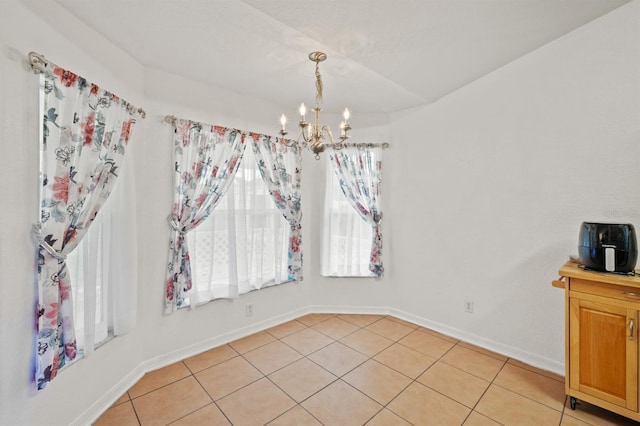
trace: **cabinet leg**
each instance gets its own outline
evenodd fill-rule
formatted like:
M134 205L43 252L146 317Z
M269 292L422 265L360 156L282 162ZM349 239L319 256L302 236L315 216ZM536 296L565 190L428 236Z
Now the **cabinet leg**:
M575 397L571 396L570 399L570 406L572 410L574 410L576 409L576 405L577 399Z

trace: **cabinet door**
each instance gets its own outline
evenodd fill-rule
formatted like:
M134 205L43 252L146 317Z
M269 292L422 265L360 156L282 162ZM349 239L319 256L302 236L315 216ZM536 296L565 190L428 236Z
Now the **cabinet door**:
M638 314L636 310L625 307L574 298L570 300L570 387L598 398L637 412L638 355L637 332Z

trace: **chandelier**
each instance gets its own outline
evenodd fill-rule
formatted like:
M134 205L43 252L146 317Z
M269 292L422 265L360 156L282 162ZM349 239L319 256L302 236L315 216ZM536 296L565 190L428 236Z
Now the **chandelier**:
M303 102L299 107L300 119L299 126L301 130L296 142L314 153L317 160L320 158L319 154L324 151L327 145L324 141L327 136L330 141L330 145L336 145L336 147L342 147L342 143L349 138L348 131L352 129L348 122L350 115L348 108L345 108L343 115L343 120L340 125L341 133L338 143L334 138L330 128L328 126L320 124L320 114L323 97L323 85L321 75L319 71L319 63L326 60L327 56L324 52L315 51L310 53L308 57L315 65L316 89L315 106L311 110L314 114L314 122L310 123L306 121L306 108ZM284 137L287 133L285 126L287 121L286 116L282 114L280 121L282 127L279 133Z

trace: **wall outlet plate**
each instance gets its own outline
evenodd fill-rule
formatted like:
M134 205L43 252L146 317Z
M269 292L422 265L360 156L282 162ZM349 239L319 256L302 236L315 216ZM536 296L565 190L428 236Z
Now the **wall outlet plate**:
M465 312L469 313L473 313L473 309L474 309L473 305L473 301L465 301Z

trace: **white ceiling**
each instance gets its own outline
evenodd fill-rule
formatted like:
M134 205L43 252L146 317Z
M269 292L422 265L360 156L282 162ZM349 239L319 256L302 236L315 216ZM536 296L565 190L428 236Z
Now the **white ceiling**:
M328 53L328 59L320 65L324 86L324 110L335 112L346 106L360 113L389 112L432 102L622 5L630 0L108 0L55 0L59 4L144 65L215 86L221 86L239 93L252 95L295 110L300 101L312 105L314 97L314 64L307 59L309 52L319 50Z

